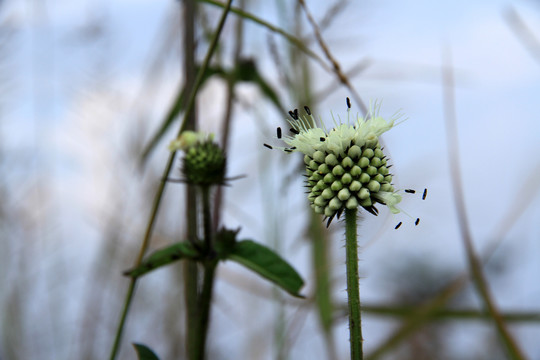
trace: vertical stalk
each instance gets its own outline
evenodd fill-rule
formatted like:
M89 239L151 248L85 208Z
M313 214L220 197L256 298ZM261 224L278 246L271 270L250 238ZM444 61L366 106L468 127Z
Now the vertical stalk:
M197 299L198 297L198 286L199 272L197 262L190 260L186 260L183 265L184 295L184 300L186 309L185 326L186 331L185 338L187 358L193 360L196 358L194 346L197 329L197 320L199 316ZM191 93L195 85L195 77L196 71L194 55L195 53L195 27L196 7L195 0L187 0L183 2L183 14L181 24L183 24L184 50L184 63L185 93ZM193 244L197 238L197 208L196 187L187 183L186 190L186 209L187 239ZM188 130L196 130L197 125L196 120L196 107L192 106L189 112L185 113L185 128ZM185 103L183 108L187 108L189 104Z
M351 355L351 360L356 360L363 359L363 341L361 329L361 317L359 287L358 260L357 229L357 209L345 209L346 236L346 263L347 285L349 320L350 343Z
M200 188L202 193L203 217L204 239L204 250L206 254L206 259L204 263L204 276L201 295L199 301L199 322L197 328L195 347L196 356L194 359L200 360L204 359L210 313L210 307L212 298L215 270L217 263L213 249L212 228L212 224L210 204L210 187L206 186Z

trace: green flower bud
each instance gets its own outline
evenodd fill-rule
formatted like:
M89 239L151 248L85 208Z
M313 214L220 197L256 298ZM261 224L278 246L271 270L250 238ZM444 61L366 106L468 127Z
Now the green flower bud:
M366 170L366 173L371 176L372 176L376 175L378 171L377 172L377 168L373 166L369 166Z
M359 177L362 172L361 168L359 166L355 165L351 168L350 173L353 177Z
M323 163L325 161L325 157L326 157L325 153L321 151L315 151L313 154L313 160L314 160L319 163Z
M340 176L344 174L345 172L345 171L341 165L337 165L332 169L332 173L336 176Z
M379 182L372 180L368 183L368 189L372 192L377 192L379 191L381 186Z
M358 207L360 205L355 197L350 197L347 201L345 206L346 206L347 209L354 209Z
M368 173L365 173L365 172L361 174L359 179L361 183L368 183L371 179L370 175L366 174Z
M381 186L380 191L391 192L395 191L394 190L392 186L388 183L383 183L385 184L381 184Z
M364 207L368 207L372 205L373 203L371 199L372 198L368 198L366 199L361 201L360 204L360 205Z
M377 136L376 136L372 134L366 137L366 142L365 146L368 148L374 149L379 145L378 141Z
M334 191L333 191L329 188L327 188L323 190L321 195L323 198L328 200L334 197L335 195Z
M324 175L330 172L328 165L324 163L322 163L318 168L318 170L317 170L319 174Z
M314 171L318 169L319 165L316 161L312 160L311 160L308 165L308 167L309 169Z
M366 148L363 152L362 156L367 158L370 159L374 156L374 151L370 148Z
M309 165L311 160L313 159L310 156L306 155L304 157L304 163L307 165Z
M384 154L380 148L376 148L374 151L374 156L378 158L383 158L384 156Z
M360 147L356 145L352 145L354 146L351 146L348 152L348 156L354 159L355 159L359 158L362 152Z
M382 183L384 180L384 176L380 174L376 174L372 179L380 183Z
M342 205L342 202L336 197L335 197L329 202L328 206L333 210L336 211L340 209Z
M338 164L339 163L337 158L334 154L330 154L328 155L327 155L324 162L329 166L334 166Z
M354 192L358 192L362 187L362 184L358 181L354 180L354 182L353 180L349 186L349 189Z
M387 167L383 165L384 166L379 167L378 172L383 175L387 175L388 173L389 172Z
M381 162L380 158L376 157L373 157L371 160L370 164L375 167L377 167L381 166L382 162Z
M320 195L315 199L313 203L317 206L321 207L326 205L327 201L322 195Z
M384 177L384 181L388 183L391 183L392 181L392 177L391 175L387 175Z
M324 212L324 207L318 206L314 206L313 208L316 213L319 214L323 214Z
M361 189L358 194L359 199L364 200L369 198L371 194L370 193L368 189L364 187L364 188Z
M344 188L340 190L337 195L337 198L342 201L345 201L351 197L351 195L348 189L346 188Z
M338 191L342 189L343 188L343 184L339 181L334 181L331 186L331 189L334 191Z
M326 217L330 217L334 215L336 211L330 208L330 206L326 206L324 210L324 214Z
M324 176L323 180L326 184L333 183L331 182L335 181L335 176L331 173L329 173Z
M346 185L351 183L353 179L350 173L346 173L342 176L341 180L342 184Z
M347 156L342 160L341 165L345 168L351 168L355 165L354 164L353 160L349 157Z
M370 162L370 161L367 157L363 157L359 159L358 165L363 169L369 166Z

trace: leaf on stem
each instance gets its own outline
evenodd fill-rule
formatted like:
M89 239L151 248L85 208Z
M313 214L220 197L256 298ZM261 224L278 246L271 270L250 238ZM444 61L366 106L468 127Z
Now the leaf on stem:
M139 277L155 269L185 258L195 259L199 257L200 255L197 249L189 242L181 242L156 251L147 257L139 266L125 271L123 274L132 277Z
M159 360L159 358L151 349L146 346L142 344L133 343L133 345L136 351L138 356L138 360Z
M305 283L294 268L272 250L265 246L250 240L244 240L237 243L227 258L246 267L261 276L269 280L289 293L293 296L303 298L299 291Z

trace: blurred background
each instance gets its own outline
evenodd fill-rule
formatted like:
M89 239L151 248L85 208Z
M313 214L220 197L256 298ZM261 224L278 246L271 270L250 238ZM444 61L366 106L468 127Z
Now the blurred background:
M372 99L382 101L381 115L388 119L400 109L408 119L383 136L398 187L418 190L404 197L401 214L364 215L360 228L364 344L369 359L501 359L508 358L482 300L472 282L452 186L459 177L463 184L463 199L474 249L481 260L492 298L508 329L527 359L540 359L540 238L538 194L540 186L540 3L536 1L314 1L237 1L232 4L245 12L229 15L209 73L197 98L198 128L215 134L228 153L228 176L247 175L222 189L220 225L240 229L239 238L263 242L284 256L305 277L307 301L293 298L235 264L223 263L218 270L208 344L208 359L347 359L349 350L344 267L343 224L336 220L328 229L311 211L302 189L302 156L263 148L262 143L280 146L274 128L286 126L287 110L308 106L329 125L333 117L346 118L345 97L351 97L353 114L361 114ZM69 1L0 1L0 237L0 359L105 359L110 351L129 281L120 273L134 264L150 212L150 206L168 156L167 146L179 129L179 115L166 123L184 83L185 29L183 2L169 0ZM181 266L171 265L141 278L128 319L119 358L135 359L132 341L147 344L163 359L183 359L184 307ZM150 245L154 249L185 239L185 185L169 183ZM211 0L195 2L195 64L201 63L222 10ZM458 157L461 175L449 167L449 153ZM426 200L421 200L423 188L429 189ZM456 127L457 141L448 133Z

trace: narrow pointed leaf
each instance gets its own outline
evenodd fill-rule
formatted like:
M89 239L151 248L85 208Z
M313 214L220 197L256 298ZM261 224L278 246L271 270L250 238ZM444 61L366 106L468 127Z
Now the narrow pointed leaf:
M159 360L158 356L149 348L146 346L142 344L133 343L133 345L136 351L138 356L138 360Z
M227 258L244 266L272 282L295 297L304 297L298 293L304 284L304 282L294 268L272 250L265 246L250 240L238 241L230 254Z
M189 242L181 242L156 251L150 255L138 266L132 269L125 271L124 275L132 277L139 277L155 269L185 258L193 259L199 257L199 253Z

